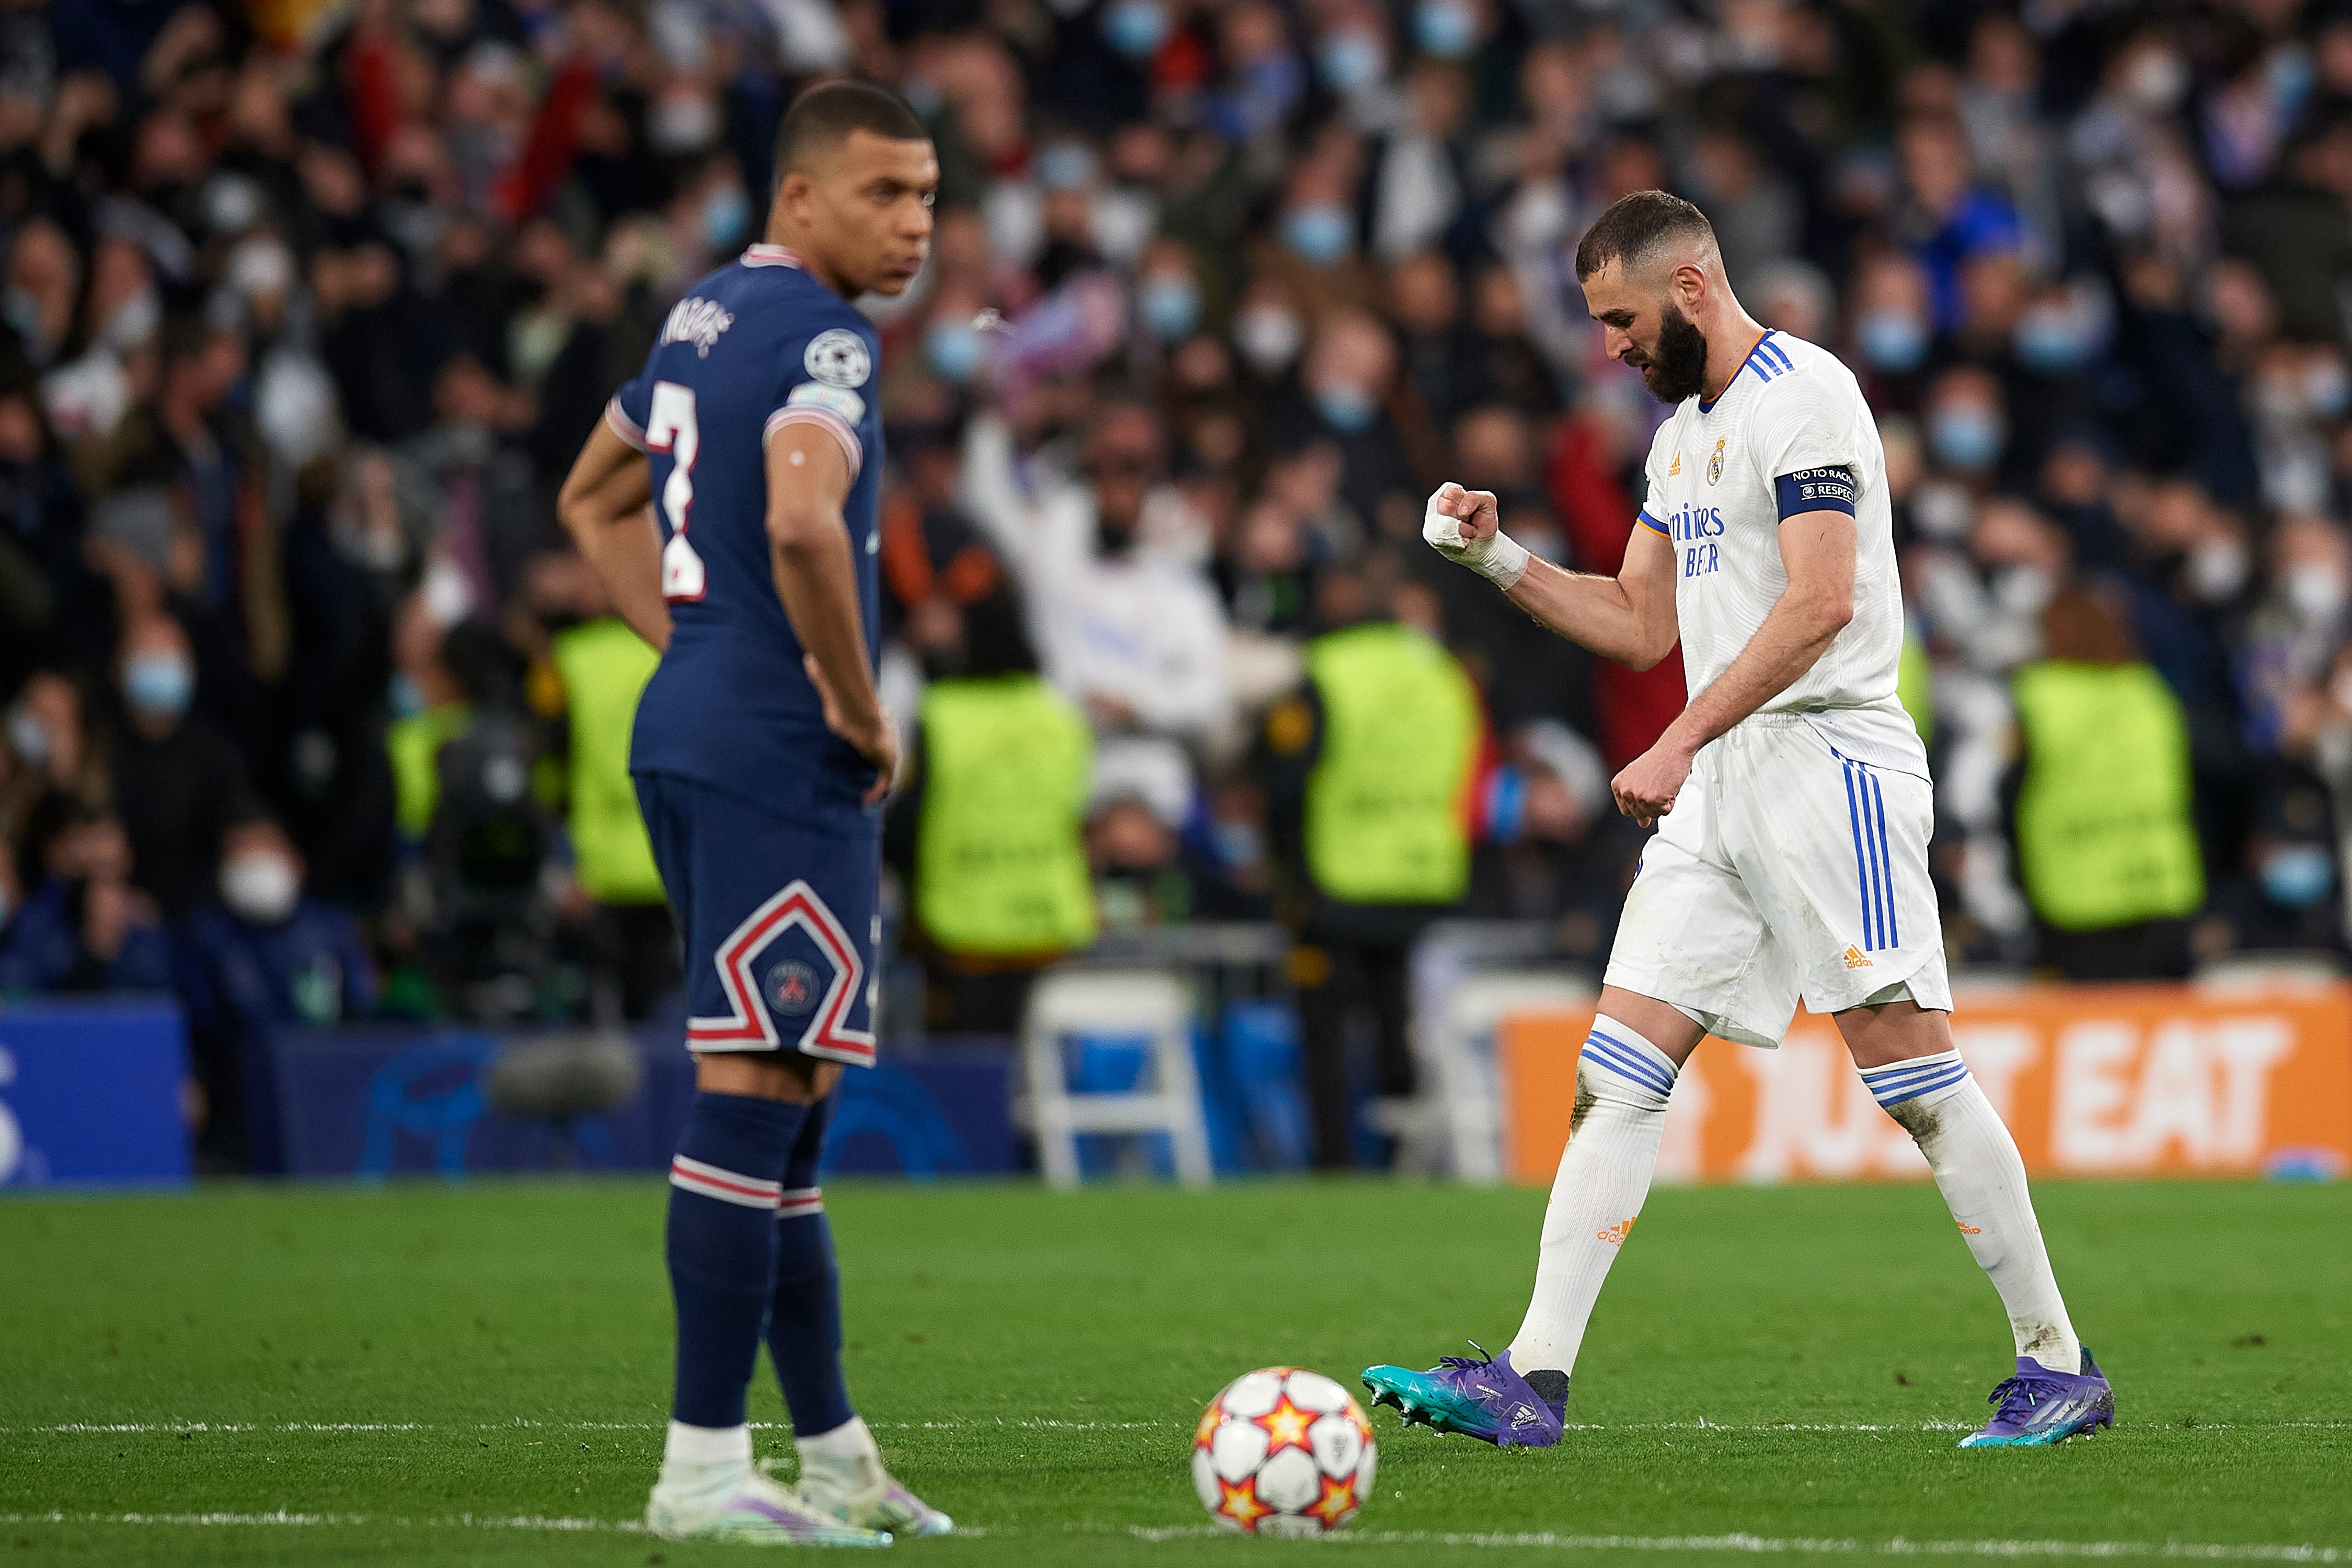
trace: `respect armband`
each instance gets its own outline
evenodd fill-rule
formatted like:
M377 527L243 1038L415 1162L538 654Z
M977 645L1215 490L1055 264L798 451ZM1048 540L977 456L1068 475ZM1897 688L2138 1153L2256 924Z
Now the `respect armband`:
M1809 511L1830 510L1854 515L1857 487L1851 467L1835 466L1803 469L1778 477L1775 481L1778 517L1781 521Z

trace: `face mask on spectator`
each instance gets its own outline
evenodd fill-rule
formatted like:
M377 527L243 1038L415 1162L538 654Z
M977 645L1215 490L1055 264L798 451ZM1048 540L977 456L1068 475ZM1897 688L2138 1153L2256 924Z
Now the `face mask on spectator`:
M1062 142L1046 148L1037 156L1034 172L1039 186L1049 192L1084 190L1094 184L1096 162L1085 148L1075 143Z
M719 141L722 127L719 110L709 98L698 93L667 95L656 100L647 113L646 137L656 151L672 155L690 153L713 145Z
M1155 0L1117 0L1104 12L1103 31L1112 49L1132 59L1146 59L1155 53L1167 34L1168 21L1164 7Z
M292 864L284 857L264 849L241 853L223 864L219 875L219 889L224 901L237 915L254 924L277 925L291 915L299 897L299 880Z
M147 715L176 718L186 710L193 698L194 672L191 661L180 653L150 652L135 655L126 662L123 683L126 699L133 709Z
M2305 373L2304 389L2306 405L2321 419L2331 420L2341 417L2352 403L2352 382L2342 364L2331 359L2315 364Z
M1998 416L1990 409L1970 404L1942 408L1931 416L1928 427L1929 446L1937 460L1950 468L1973 473L1991 468L2000 454L2004 437Z
M2310 909L2326 898L2335 883L2335 868L2332 858L2326 848L2315 845L2286 845L2273 848L2263 858L2259 871L2264 899L2275 905L2292 909Z
M152 340L161 321L160 296L152 287L141 289L119 303L109 316L100 331L100 338L119 353L130 353Z
M1891 374L1905 374L1916 369L1924 362L1929 344L1929 335L1925 319L1905 310L1877 310L1864 314L1856 325L1857 345L1864 361L1874 368Z
M1973 520L1973 507L1967 493L1958 487L1946 482L1931 482L1921 486L1913 497L1910 509L1911 522L1923 535L1947 542L1957 542L1965 537Z
M2345 608L2348 587L2342 569L2333 565L2310 565L2293 570L2284 586L2287 603L2300 619L2312 625L2333 621Z
M37 366L46 363L53 354L57 346L48 342L41 332L41 304L37 298L26 290L11 288L0 296L0 318L16 331L22 342L26 355Z
M929 324L923 334L923 345L926 357L940 375L957 385L968 383L980 367L984 351L978 333L967 323L940 320Z
M1146 279L1139 290L1139 312L1146 327L1161 342L1171 342L1187 336L1197 323L1200 312L1199 289L1191 278L1180 273L1159 273Z
M1349 214L1336 203L1312 202L1295 206L1284 214L1280 224L1281 238L1287 248L1310 265L1326 266L1346 258L1353 244L1353 225Z
M2125 89L2130 100L2143 109L2154 112L2167 111L2180 100L2188 87L2187 70L2178 57L2167 50L2145 51L2126 78Z
M1318 45L1318 64L1327 83L1337 94L1352 95L1379 83L1385 70L1384 53L1377 38L1366 31L1349 27L1328 35Z
M1234 334L1235 345L1253 369L1263 375L1276 374L1296 360L1303 342L1303 331L1296 315L1280 306L1260 305L1243 310L1234 321Z
M1423 0L1415 8L1412 25L1416 42L1424 52L1442 59L1460 59L1468 57L1475 48L1475 19L1469 8L1456 0Z
M51 755L49 736L45 725L32 711L19 704L9 710L6 722L6 734L11 748L19 761L28 767L37 769L46 765Z
M1314 394L1315 405L1326 423L1339 432L1351 434L1362 431L1372 423L1378 413L1378 405L1370 391L1350 383L1339 382L1318 387Z
M2189 579L2192 590L2203 603L2221 603L2235 598L2245 585L2250 571L2250 562L2244 543L2232 536L2206 541L2194 549L2189 560Z
M745 194L740 186L724 185L713 191L705 200L702 216L703 237L708 247L715 254L728 254L741 245L749 236L751 224L751 205Z
M2090 363L2095 346L2085 323L2074 313L2062 310L2034 309L2022 316L2013 334L2012 346L2020 361L2030 369L2046 376L2062 377L2077 374Z
M2046 568L2029 563L2014 563L1997 568L1990 575L1990 588L1994 600L2005 610L2019 616L2037 616L2053 598L2056 585L2053 576Z

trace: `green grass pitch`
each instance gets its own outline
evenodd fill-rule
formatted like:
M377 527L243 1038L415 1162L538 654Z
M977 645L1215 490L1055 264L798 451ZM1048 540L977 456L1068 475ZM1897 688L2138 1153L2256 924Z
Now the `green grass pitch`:
M2120 1390L2117 1430L2058 1450L1957 1452L2011 1353L1998 1305L1927 1185L1658 1192L1617 1266L1577 1371L1568 1440L1551 1452L1507 1454L1378 1416L1380 1486L1346 1545L1209 1537L1185 1468L1196 1412L1230 1376L1283 1362L1351 1376L1360 1365L1507 1342L1522 1308L1542 1195L1363 1182L1051 1193L1026 1186L837 1184L828 1194L845 1259L852 1389L901 1475L981 1534L892 1549L937 1564L1223 1563L1331 1552L1396 1564L1982 1556L2352 1563L2352 1185L2045 1184L2040 1211L2072 1309ZM746 1548L672 1546L630 1531L658 1457L671 1334L659 1247L664 1190L653 1181L545 1180L362 1189L222 1187L166 1198L16 1198L0 1203L0 1564L434 1563L688 1565L743 1561ZM763 1365L753 1420L782 1419Z

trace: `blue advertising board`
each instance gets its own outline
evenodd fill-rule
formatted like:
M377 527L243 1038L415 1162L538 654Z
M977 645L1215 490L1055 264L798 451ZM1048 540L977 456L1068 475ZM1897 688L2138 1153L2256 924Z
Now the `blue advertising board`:
M268 1043L284 1168L289 1174L381 1180L395 1174L434 1174L458 1180L469 1173L546 1169L560 1163L582 1169L666 1169L694 1094L692 1060L673 1033L635 1037L643 1071L637 1094L611 1113L582 1118L565 1127L507 1119L489 1108L483 1076L507 1041L527 1037L471 1029L367 1026L328 1031L283 1031ZM876 1068L848 1070L829 1143L827 1172L929 1176L1004 1173L1013 1170L1016 1145L1009 1117L1010 1050L979 1047L926 1056L886 1055Z
M182 1110L187 1056L184 1023L176 1006L163 1000L95 1000L85 1003L54 1001L0 1009L0 1188L185 1184L191 1172L190 1142Z

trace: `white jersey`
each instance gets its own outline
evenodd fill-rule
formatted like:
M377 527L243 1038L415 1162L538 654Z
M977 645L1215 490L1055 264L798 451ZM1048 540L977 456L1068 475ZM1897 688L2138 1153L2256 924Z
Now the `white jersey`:
M1639 521L1666 538L1676 552L1676 610L1688 690L1694 696L1718 679L1750 641L1789 584L1777 536L1780 520L1816 509L1849 511L1857 524L1853 616L1813 667L1759 711L1802 714L1841 755L1927 778L1925 749L1895 695L1905 629L1883 450L1873 417L1853 375L1829 351L1775 331L1764 333L1717 400L1686 399L1656 433L1647 465L1648 493Z

